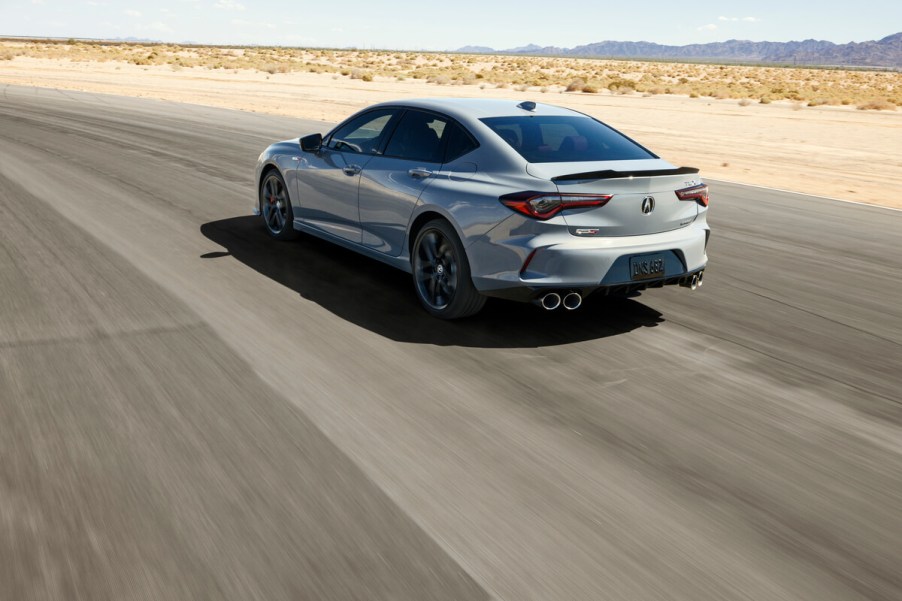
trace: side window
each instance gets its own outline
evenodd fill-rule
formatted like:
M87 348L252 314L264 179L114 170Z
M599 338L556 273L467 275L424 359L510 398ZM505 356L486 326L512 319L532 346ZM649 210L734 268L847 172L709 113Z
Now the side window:
M446 142L444 163L448 163L476 149L478 145L472 136L460 125L454 122L448 122L444 136Z
M368 154L375 153L381 141L383 133L392 117L395 113L395 109L382 109L365 113L347 123L334 132L328 142L327 147L331 149L346 152Z
M384 152L384 156L434 163L442 163L442 138L448 129L449 121L436 115L414 110L408 110L401 119Z

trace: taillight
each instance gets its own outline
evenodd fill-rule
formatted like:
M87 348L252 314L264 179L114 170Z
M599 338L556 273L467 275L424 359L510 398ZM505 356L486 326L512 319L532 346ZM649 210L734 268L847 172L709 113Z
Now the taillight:
M679 199L685 201L696 201L701 205L707 207L709 203L709 199L708 186L705 184L698 185L674 191Z
M576 193L550 193L528 191L503 195L499 199L504 205L514 210L530 217L542 220L549 219L563 210L574 208L597 207L603 206L611 199L613 195L580 194Z

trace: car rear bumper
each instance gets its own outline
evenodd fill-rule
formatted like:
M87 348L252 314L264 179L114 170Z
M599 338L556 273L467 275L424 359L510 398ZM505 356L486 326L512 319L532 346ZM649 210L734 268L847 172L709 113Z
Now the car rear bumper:
M706 248L710 231L706 224L701 220L684 228L656 234L622 237L579 237L558 232L521 239L514 237L503 240L479 242L468 248L474 284L482 294L515 300L532 300L551 290L573 290L585 295L598 291L610 294L627 294L648 288L689 283L693 274L697 274L707 266ZM650 254L659 254L665 258L665 270L663 276L642 280L633 280L630 271L630 258ZM503 265L509 268L501 270L489 268Z

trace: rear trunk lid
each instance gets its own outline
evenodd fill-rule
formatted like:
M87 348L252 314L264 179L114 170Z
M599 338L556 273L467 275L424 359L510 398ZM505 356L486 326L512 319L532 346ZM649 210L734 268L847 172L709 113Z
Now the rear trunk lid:
M613 195L604 206L566 209L561 214L575 236L627 236L651 234L669 231L688 226L697 218L699 209L697 202L680 200L674 192L702 183L697 170L690 168L677 168L662 159L649 160L573 163L529 163L526 170L533 176L553 181L561 194L590 194Z

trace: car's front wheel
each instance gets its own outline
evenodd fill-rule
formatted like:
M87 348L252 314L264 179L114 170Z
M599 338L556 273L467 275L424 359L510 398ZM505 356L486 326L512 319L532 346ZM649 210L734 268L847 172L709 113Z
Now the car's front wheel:
M443 319L457 319L476 314L484 305L486 298L478 292L472 282L468 261L462 245L454 229L447 221L436 219L425 224L418 233L414 243L411 257L414 283L417 296L424 307L430 314Z
M268 233L274 238L281 240L288 240L296 238L298 234L293 225L293 213L287 189L283 178L277 170L267 172L261 183L259 194L260 213Z

